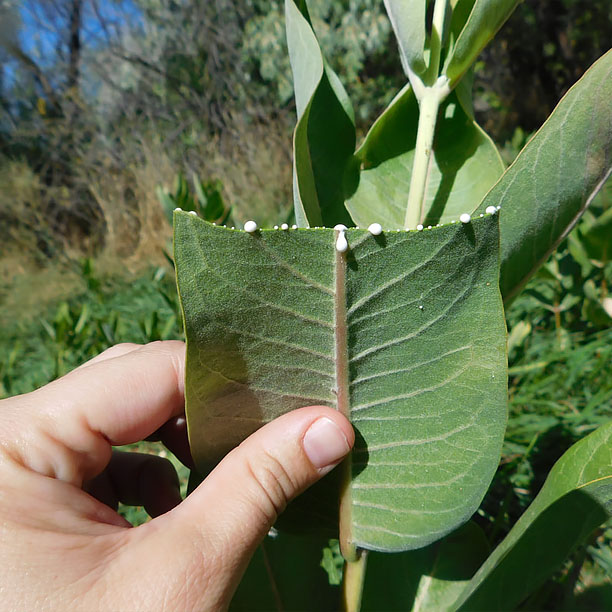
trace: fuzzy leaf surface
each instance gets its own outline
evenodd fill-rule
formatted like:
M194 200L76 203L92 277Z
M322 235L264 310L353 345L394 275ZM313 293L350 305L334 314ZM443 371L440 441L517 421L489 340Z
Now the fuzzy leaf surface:
M535 272L573 227L612 172L612 51L607 51L567 93L541 128L523 149L517 158L483 200L477 211L482 212L490 205L500 205L501 255L501 290L505 300L511 299Z
M469 225L451 224L423 232L386 232L376 238L363 230L347 230L349 249L347 258L335 251L336 232L330 229L262 230L254 235L211 225L191 215L175 213L175 256L187 341L186 406L192 455L203 474L259 426L290 410L315 403L338 407L340 397L348 397L347 411L358 435L352 456L351 507L351 537L358 547L395 551L424 547L465 522L478 506L497 467L506 419L506 379L505 326L498 284L498 217L479 218ZM337 491L319 495L320 504L335 508ZM302 528L307 526L306 513L301 512Z
M366 227L376 221L388 229L402 228L404 223L414 157L419 111L416 99L410 87L406 86L374 124L356 154L361 164L361 169L352 194L347 201L347 207L356 225ZM426 191L424 226L457 220L462 213L471 213L504 171L504 165L494 144L486 133L466 113L453 93L440 111L436 137Z
M297 224L301 227L325 225L331 227L338 223L352 224L344 205L344 174L353 156L355 145L355 132L353 112L347 95L339 79L324 60L315 34L310 24L305 3L301 2L302 12L294 0L285 0L286 28L289 56L293 74L295 97L298 118L294 134L293 152L294 158L293 178L294 186L294 204Z
M561 565L575 547L584 541L591 532L612 516L612 423L603 426L571 447L555 464L539 494L510 532L472 579L453 609L470 611L501 610L513 610L536 588Z

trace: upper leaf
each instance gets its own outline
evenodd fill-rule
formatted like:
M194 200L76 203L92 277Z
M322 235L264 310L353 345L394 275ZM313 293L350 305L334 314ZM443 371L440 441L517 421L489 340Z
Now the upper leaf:
M309 22L305 2L300 2L303 6L303 13L297 6L295 0L285 0L287 41L294 80L294 86L298 119L295 130L293 151L294 157L294 202L297 224L302 227L324 225L332 227L337 223L352 224L344 205L344 174L352 158L355 146L355 133L353 112L348 97L337 76L325 62L314 32Z
M579 544L596 528L612 516L612 423L603 426L570 448L554 466L539 494L510 532L472 579L453 608L459 610L512 610L561 565L574 548Z
M593 65L562 99L551 115L484 199L478 209L481 213L490 205L501 205L501 289L505 300L511 299L570 231L612 171L612 51L609 51Z
M360 547L382 550L403 550L421 547L441 537L469 518L480 502L498 463L506 417L506 389L505 327L498 285L498 232L496 216L419 232L388 232L376 237L363 230L347 230L349 251L346 257L335 250L335 230L261 230L254 235L211 225L191 215L175 213L175 258L187 340L186 406L192 455L204 473L260 425L297 407L320 403L346 410L358 433L352 457L350 540ZM311 490L309 511L325 516L337 509L337 494L324 493L328 477ZM321 522L311 515L310 522Z
M455 86L458 81L469 68L483 49L509 17L521 0L458 0L454 6L451 21L450 49L445 61L442 73L449 78L451 87Z
M427 0L384 0L385 7L393 28L398 43L402 65L407 76L411 73L421 74L426 68L424 60L424 51L426 35L426 18Z
M419 106L408 84L396 97L372 127L355 156L361 163L361 169L353 192L348 199L347 207L357 225L366 226L375 221L390 229L403 227L412 171L419 113ZM426 190L423 225L432 225L458 219L462 213L471 213L504 171L503 163L495 146L486 133L466 113L452 93L441 109Z

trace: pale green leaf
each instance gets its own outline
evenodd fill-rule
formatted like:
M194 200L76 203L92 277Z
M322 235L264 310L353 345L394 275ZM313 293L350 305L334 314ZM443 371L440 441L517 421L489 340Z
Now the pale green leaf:
M426 20L427 0L384 0L384 4L398 42L401 61L406 75L413 73L420 74L425 70L424 53L426 34Z
M294 204L297 224L301 227L325 225L332 227L338 223L351 224L351 220L344 206L344 174L352 159L355 146L355 133L353 112L347 95L338 78L324 60L317 39L308 19L305 3L301 12L294 0L285 0L287 41L293 76L298 121L295 128L293 151L294 156L293 165Z
M498 286L498 232L496 216L419 232L386 232L376 238L363 230L347 230L349 249L347 260L335 250L336 232L330 229L290 230L262 230L253 235L211 225L191 215L175 213L175 258L187 340L186 406L192 455L203 474L260 425L295 408L312 404L326 404L347 411L358 436L352 457L351 538L357 546L381 550L403 550L421 547L444 536L469 518L480 502L498 464L506 417L505 327ZM311 524L337 510L337 483L327 478L310 490L308 511L298 505L302 527L307 526L307 512L318 511Z
M451 87L455 86L464 73L469 69L480 53L513 12L521 0L459 0L454 8L451 20L451 48L446 58L442 73L449 78Z
M551 115L484 199L479 207L481 213L490 205L501 206L500 222L501 234L501 289L505 301L512 298L571 230L612 171L612 51L608 51L587 72L568 92Z
M612 423L603 426L570 448L554 466L539 494L510 532L472 579L453 609L470 611L513 610L536 588L559 567L576 546L583 542L592 531L612 516Z
M418 105L410 87L406 86L374 124L355 156L361 163L361 171L355 187L347 202L347 207L356 225L367 227L370 223L377 222L387 229L401 228L404 224L413 163L419 112ZM423 225L432 225L458 219L462 213L471 213L504 171L503 163L495 146L486 133L466 113L453 95L441 107L426 192Z

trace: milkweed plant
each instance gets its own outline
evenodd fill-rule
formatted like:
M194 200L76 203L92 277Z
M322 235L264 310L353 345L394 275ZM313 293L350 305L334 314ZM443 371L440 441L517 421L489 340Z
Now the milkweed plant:
M514 609L555 570L583 539L610 516L612 496L612 423L604 425L571 447L553 467L540 493L499 546L490 552L482 530L469 520L478 509L498 467L507 418L507 360L504 309L575 224L612 171L612 52L606 54L573 86L508 169L491 139L474 119L471 87L474 61L516 7L520 0L385 0L407 81L357 146L353 108L344 87L322 53L305 0L285 0L286 30L298 114L293 139L294 224L267 229L250 220L241 228L220 226L178 209L174 213L174 253L187 342L186 405L191 450L199 474L204 476L225 454L263 424L295 408L311 404L332 405L350 420L356 431L356 444L347 461L289 506L277 526L278 534L264 559L267 573L284 559L310 558L308 541L291 535L299 532L338 538L344 563L342 599L343 609L483 610ZM302 587L319 568L316 562L295 576L280 568L274 591L301 609L337 609L340 604L320 590ZM268 606L251 601L252 609Z

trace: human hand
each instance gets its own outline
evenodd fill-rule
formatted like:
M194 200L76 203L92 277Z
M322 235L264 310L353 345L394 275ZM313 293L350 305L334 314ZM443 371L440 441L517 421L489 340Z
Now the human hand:
M334 409L319 406L300 409L283 416L261 428L227 456L187 499L181 503L176 474L162 458L124 454L114 457L111 446L138 442L158 431L178 448L175 434L184 410L183 386L184 344L179 342L160 342L147 345L116 345L66 376L36 391L0 402L0 599L4 610L225 610L252 555L285 504L325 474L347 454L355 439L350 423ZM156 518L134 529L104 501L144 504Z

